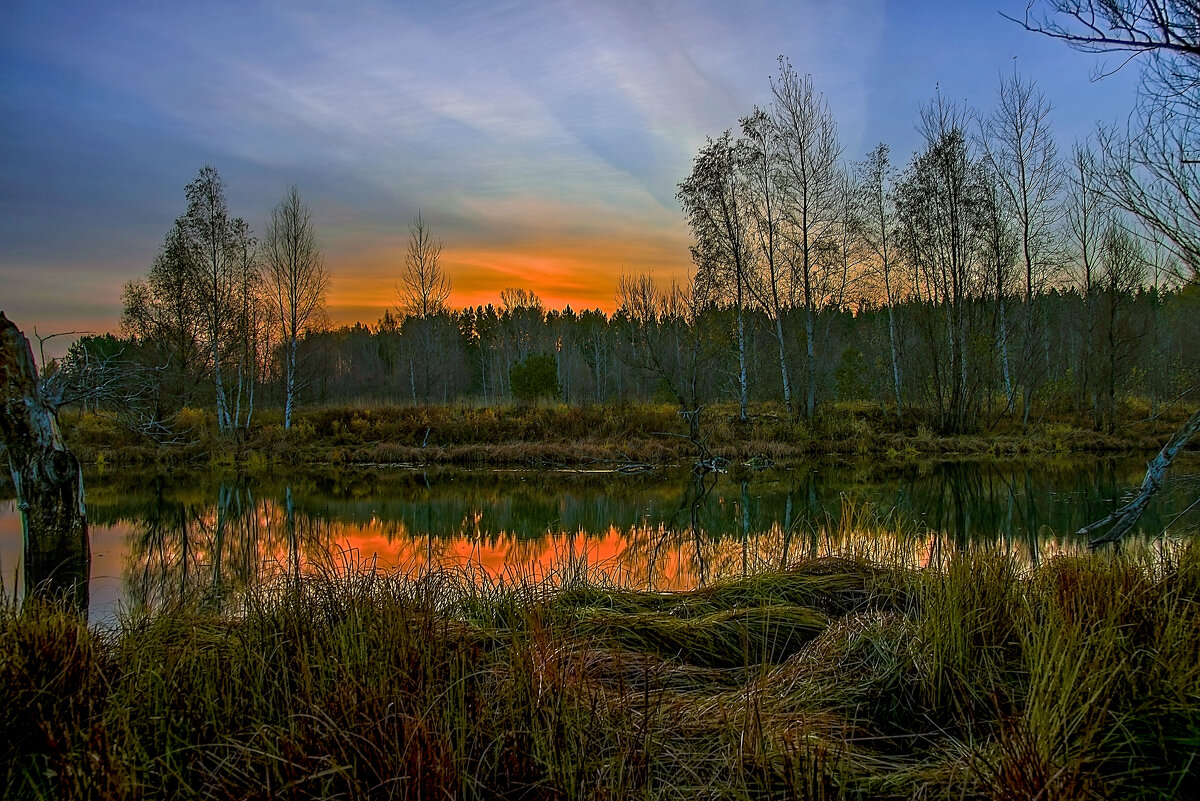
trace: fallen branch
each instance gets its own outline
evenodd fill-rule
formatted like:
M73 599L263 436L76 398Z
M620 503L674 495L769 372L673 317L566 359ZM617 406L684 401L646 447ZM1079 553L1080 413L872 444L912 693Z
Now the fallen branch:
M1172 437L1159 453L1149 464L1139 492L1132 500L1111 514L1078 530L1077 534L1086 535L1112 525L1108 532L1090 540L1089 547L1095 549L1105 544L1118 542L1132 529L1151 500L1161 486L1171 463L1186 443L1200 431L1200 409L1198 409Z

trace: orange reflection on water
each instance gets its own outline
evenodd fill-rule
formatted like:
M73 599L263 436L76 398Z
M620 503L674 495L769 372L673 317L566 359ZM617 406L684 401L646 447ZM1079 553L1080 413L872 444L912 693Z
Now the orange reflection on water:
M484 531L480 512L468 512L457 522L457 534L430 534L401 519L335 520L293 509L290 500L253 497L222 491L217 504L172 504L145 518L92 527L93 554L90 613L93 620L115 620L120 608L158 608L179 598L233 598L280 577L372 570L414 576L433 570L453 571L471 580L557 584L585 579L632 588L666 591L689 590L720 579L784 568L802 559L832 555L850 555L888 564L937 568L945 565L955 548L931 531L901 533L868 520L845 516L833 527L783 528L777 521L764 531L711 537L698 529L672 527L659 523L569 531L546 529L542 534ZM7 575L16 570L20 555L20 520L12 505L0 508L0 566ZM1022 545L1012 548L1020 561L1030 564L1052 554L1075 550L1079 547L1048 540L1035 554Z

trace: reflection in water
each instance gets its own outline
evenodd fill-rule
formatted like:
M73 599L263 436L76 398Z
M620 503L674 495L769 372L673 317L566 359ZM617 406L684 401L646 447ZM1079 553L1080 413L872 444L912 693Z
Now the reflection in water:
M416 572L437 567L506 581L526 579L562 581L585 575L652 589L680 589L705 584L724 576L777 568L791 561L869 542L874 554L937 562L949 551L979 543L1000 543L1034 561L1047 553L1084 546L1071 532L1114 509L1123 491L1141 479L1140 461L1080 465L1001 466L990 464L931 465L906 471L881 472L868 466L819 465L812 469L732 479L728 476L683 474L671 479L585 474L354 471L258 482L205 475L89 479L89 512L94 538L92 619L111 619L116 600L131 607L157 608L184 598L217 605L267 581L297 578L309 572L367 566ZM1144 531L1159 531L1191 503L1195 486L1168 486L1142 521ZM6 584L19 557L20 538L12 539L14 504L0 502L0 569ZM1173 530L1195 524L1184 519Z

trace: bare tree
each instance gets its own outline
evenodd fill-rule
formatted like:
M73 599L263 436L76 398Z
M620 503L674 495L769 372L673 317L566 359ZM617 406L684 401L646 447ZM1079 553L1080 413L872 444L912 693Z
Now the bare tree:
M791 250L796 283L801 293L805 311L806 361L806 417L810 419L815 415L816 388L815 317L822 302L819 247L837 221L838 162L841 152L836 122L825 99L816 89L810 76L800 77L789 62L781 57L779 77L772 82L774 126L778 136L781 162L780 172L786 197L787 233Z
M1200 57L1200 4L1193 0L1047 0L1043 4L1047 9L1040 15L1034 14L1032 2L1023 21L1014 19L1028 30L1062 40L1085 52L1099 53L1123 51L1135 54Z
M257 242L244 221L238 218L235 222L234 241L235 256L234 271L234 304L231 337L236 380L232 387L234 399L231 411L232 425L235 429L248 430L253 416L256 390L263 367L263 356L269 349L271 336L266 323L268 314Z
M1122 52L1144 59L1137 114L1131 120L1129 133L1123 137L1111 130L1102 131L1101 146L1106 156L1105 184L1115 203L1162 237L1193 275L1200 275L1200 25L1200 4L1194 0L1044 0L1040 16L1031 9L1019 23L1029 30L1057 38L1087 53Z
M1047 287L1059 262L1055 246L1056 227L1061 215L1059 195L1063 180L1055 143L1050 128L1050 105L1032 82L1015 73L1011 78L1001 80L998 106L982 126L984 159L1003 192L1005 207L1015 222L1022 272L1022 293L1024 309L1021 349L1021 376L1024 393L1023 424L1028 423L1034 392L1045 376L1047 367L1041 351L1049 347L1037 309L1036 300ZM1005 287L1001 287L1000 297L1003 311Z
M787 185L782 171L785 161L781 146L783 139L776 127L776 120L758 108L741 122L743 136L739 143L741 169L745 178L747 207L750 212L750 239L753 244L755 257L750 263L748 288L771 323L771 330L776 340L778 362L785 407L789 415L794 413L791 381L787 356L788 337L784 328L784 318L793 303L795 276L790 268L784 231L787 197L783 187Z
M696 155L690 175L679 186L677 195L696 241L691 253L697 269L697 282L714 296L719 292L733 302L736 316L736 344L738 356L738 377L739 419L746 420L748 401L747 347L745 312L748 301L748 281L752 260L750 238L751 219L749 214L745 182L739 170L741 162L737 145L731 142L731 133L727 131L715 140L709 140Z
M1073 149L1069 175L1069 188L1065 212L1065 222L1073 255L1072 262L1075 272L1075 282L1082 294L1085 308L1082 324L1083 355L1080 359L1081 374L1079 384L1082 392L1089 400L1095 426L1098 430L1102 422L1099 393L1098 370L1095 360L1095 344L1097 333L1097 299L1100 283L1100 251L1103 229L1108 216L1109 204L1099 184L1099 170L1095 153L1085 144L1077 143Z
M204 375L204 325L200 315L198 292L181 225L177 222L167 234L147 277L127 283L122 294L121 331L132 339L136 348L129 356L129 369L136 369L143 379L139 389L126 398L123 411L130 415L131 428L152 434L165 433L176 414L191 401Z
M1196 144L1200 139L1200 5L1194 0L1046 0L1041 17L1028 12L1022 24L1028 29L1062 40L1083 51L1144 53L1149 60L1142 74L1141 105L1143 124L1125 141L1108 134L1101 139L1110 163L1104 180L1114 202L1161 236L1194 276L1200 275L1200 159ZM1092 546L1119 541L1134 525L1163 480L1176 454L1200 429L1200 410L1179 429L1148 468L1141 489L1132 501L1112 515L1081 530L1084 534L1111 525L1110 531L1092 541Z
M289 429L296 402L299 342L305 331L318 320L323 310L330 281L317 241L309 210L302 200L297 187L292 186L274 209L267 226L263 248L267 285L284 352L285 430Z
M858 167L860 176L859 187L862 196L863 218L862 234L867 247L873 254L878 276L882 283L887 311L893 394L896 405L897 420L901 418L902 395L901 388L901 373L895 309L899 296L895 274L896 247L894 241L894 231L897 224L892 186L893 175L888 146L881 142Z
M977 413L978 388L972 380L971 313L986 287L986 277L979 268L980 209L987 199L982 170L972 154L965 131L971 116L968 111L938 96L921 112L921 129L926 139L926 148L914 158L897 188L896 199L900 235L897 242L912 268L914 296L926 304L924 339L931 367L931 389L940 414L942 429L963 431L973 426Z
M419 212L409 229L409 239L405 262L397 289L401 312L409 316L427 318L444 311L451 291L451 282L449 276L441 267L440 260L443 244L440 239L435 240L430 229Z
M185 191L188 203L187 212L177 221L183 248L196 290L197 304L215 393L218 424L220 431L229 431L234 424L228 399L224 373L224 362L229 344L230 330L236 311L237 266L250 231L243 221L229 216L225 196L225 185L214 167L205 166L194 181L188 184Z
M1132 318L1131 307L1138 289L1144 285L1148 264L1141 242L1129 229L1125 222L1116 216L1110 216L1101 236L1099 275L1094 275L1098 299L1098 329L1095 344L1098 355L1099 378L1103 391L1103 408L1107 432L1115 431L1116 397L1118 384L1128 370L1133 354L1132 343L1143 333Z
M710 394L706 365L714 358L715 349L702 324L702 313L709 305L700 285L674 282L664 290L648 275L620 277L618 281L616 318L622 321L631 356L631 366L648 373L674 397L680 408L679 413L688 424L689 439L698 450L699 464L706 469L711 466L712 458L701 437L700 414Z
M397 290L399 310L402 316L402 344L407 340L410 346L406 346L410 395L413 402L430 400L440 379L443 398L448 394L447 372L436 358L439 349L445 350L448 345L449 329L454 327L447 318L447 303L451 290L451 280L439 262L444 243L435 237L419 212L417 217L410 226L408 246Z
M981 254L987 277L985 281L990 284L995 299L999 357L1005 398L1004 413L1012 413L1015 403L1015 388L1013 383L1010 353L1009 295L1012 289L1019 256L1020 244L1000 181L994 172L984 167L980 208L981 218ZM1032 309L1032 301L1026 307ZM1027 332L1033 329L1027 326Z

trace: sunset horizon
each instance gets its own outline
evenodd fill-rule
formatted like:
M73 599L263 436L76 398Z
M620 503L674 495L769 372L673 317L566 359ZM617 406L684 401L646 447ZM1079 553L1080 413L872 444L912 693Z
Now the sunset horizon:
M837 6L761 2L736 13L722 5L518 3L499 8L452 4L434 11L384 2L339 8L254 6L200 9L67 3L53 8L13 7L4 12L2 109L7 119L0 200L0 269L6 314L31 331L117 331L124 284L145 277L172 222L185 208L183 188L205 164L216 168L226 183L230 214L244 218L259 237L272 208L294 184L308 206L331 279L326 308L332 324L374 323L395 304L409 226L419 211L444 245L443 265L452 283L451 309L499 303L499 293L510 286L534 291L549 308L614 310L618 276L647 273L667 281L687 276L692 239L674 195L699 147L769 100L780 56L812 78L838 120L846 167L886 141L900 166L920 147L916 116L936 92L985 114L993 106L1001 77L1017 72L1033 77L1052 105L1055 134L1068 144L1129 113L1136 74L1108 57L1080 55L1001 16L1021 17L1025 3L1008 0L948 8L931 1L896 9L879 0Z

